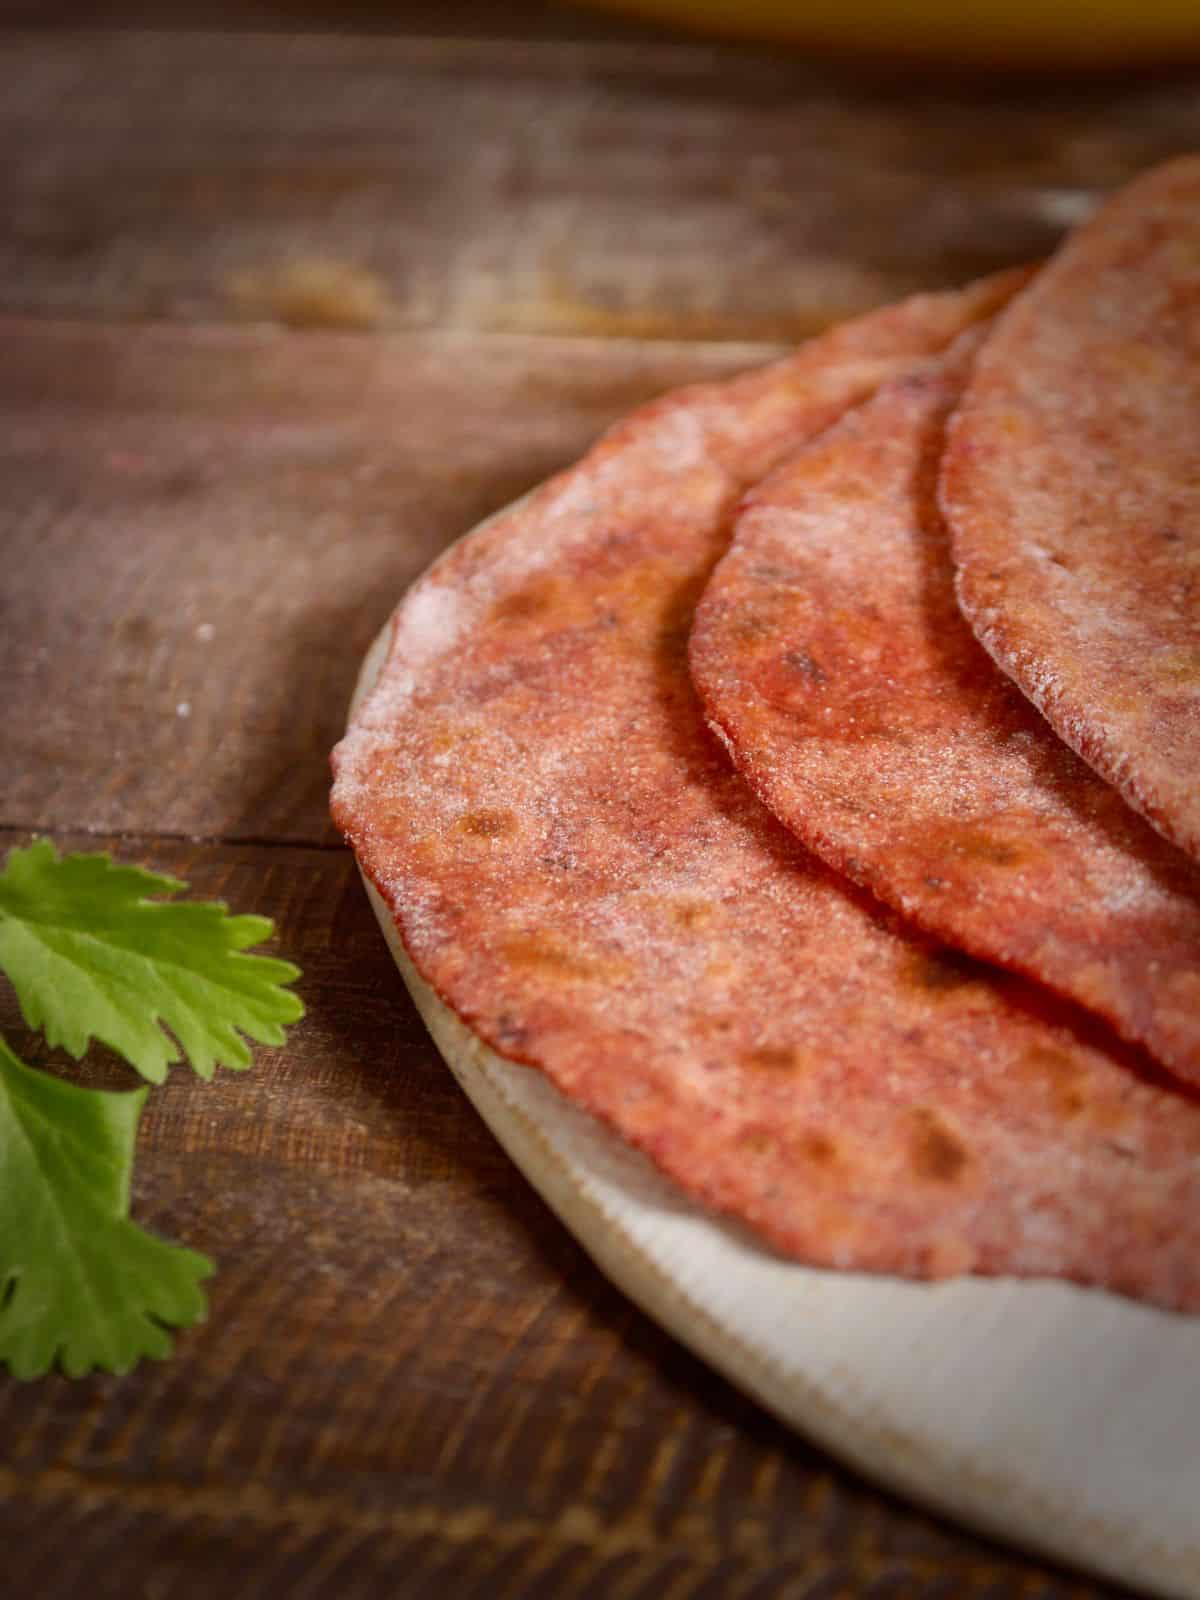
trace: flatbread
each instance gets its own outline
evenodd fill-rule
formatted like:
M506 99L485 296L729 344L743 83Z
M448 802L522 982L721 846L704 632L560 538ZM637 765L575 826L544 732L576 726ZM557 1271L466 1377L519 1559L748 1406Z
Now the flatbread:
M961 604L978 637L1065 739L1165 835L1200 858L1200 274L1200 156L1167 164L1129 185L1078 231L1004 316L984 349L949 434L941 503L952 528Z
M957 609L947 534L934 500L944 424L969 371L979 335L972 335L924 372L888 386L750 492L737 519L733 544L714 573L697 612L690 648L691 669L710 721L761 800L822 858L949 943L1037 978L1098 1013L1180 1075L1200 1083L1200 870L1124 804L1119 795L1070 750L979 645Z
M1156 1083L1019 980L1001 981L898 932L877 905L817 862L755 799L704 725L686 668L691 611L718 554L738 491L901 362L995 307L995 285L957 299L921 300L844 327L764 373L667 397L616 428L578 465L448 553L414 586L396 613L390 658L335 756L334 816L387 904L419 973L477 1036L506 1058L532 1065L648 1155L700 1202L740 1218L784 1252L811 1263L937 1278L965 1271L1065 1276L1180 1308L1200 1308L1200 1105Z

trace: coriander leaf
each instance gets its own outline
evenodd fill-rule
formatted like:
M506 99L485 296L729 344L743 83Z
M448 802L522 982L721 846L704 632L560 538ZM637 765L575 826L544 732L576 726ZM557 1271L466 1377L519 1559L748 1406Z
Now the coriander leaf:
M160 1083L180 1053L159 1024L166 1023L199 1076L209 1078L218 1064L244 1070L250 1063L250 1050L238 1030L265 1044L281 1044L284 1024L298 1019L304 1010L298 997L281 986L297 979L300 971L287 961L242 953L273 933L271 920L255 916L230 916L221 902L168 903L185 886L180 880L113 863L105 854L77 854L59 858L51 842L41 839L25 849L12 850L0 879L0 965L14 985L26 1024L80 1058L94 1037L123 1055L148 1081Z
M144 1356L165 1357L172 1347L166 1326L185 1326L203 1318L207 1307L198 1283L214 1269L206 1257L155 1238L127 1218L129 1186L137 1122L147 1090L116 1094L78 1087L23 1065L0 1038L0 1360L16 1378L41 1377L58 1360L67 1376L78 1376L95 1367L123 1374Z

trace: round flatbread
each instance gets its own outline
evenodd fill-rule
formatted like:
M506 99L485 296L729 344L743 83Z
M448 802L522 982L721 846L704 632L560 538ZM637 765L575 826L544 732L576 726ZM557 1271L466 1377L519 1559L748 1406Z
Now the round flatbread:
M760 799L822 858L949 943L1039 979L1098 1013L1184 1078L1200 1083L1200 870L1124 804L1119 795L1070 750L979 645L957 609L947 533L934 501L945 419L959 396L979 341L974 334L923 372L887 386L750 492L737 519L733 544L713 575L697 612L690 645L691 670L709 719Z
M1200 157L1188 157L1153 171L1121 192L1073 236L1004 315L981 353L948 437L940 500L952 530L961 606L980 640L1065 739L1165 835L1200 858L1200 354Z
M815 1264L938 1278L965 1271L1063 1276L1183 1309L1200 1308L1200 1104L1155 1082L1020 980L1001 980L900 933L876 904L820 864L759 804L704 725L686 666L692 608L722 547L738 492L886 375L996 306L997 285L955 297L924 300L847 325L766 372L664 398L613 430L581 463L445 555L410 592L396 614L388 663L335 755L334 815L391 912L418 972L471 1030L506 1058L530 1064L645 1152L702 1203L741 1218L784 1252Z

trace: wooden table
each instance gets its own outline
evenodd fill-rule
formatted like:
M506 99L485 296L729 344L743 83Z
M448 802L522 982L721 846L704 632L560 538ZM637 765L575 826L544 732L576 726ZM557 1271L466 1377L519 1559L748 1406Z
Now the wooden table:
M670 383L736 370L845 311L1041 253L1105 185L1200 139L1200 78L962 83L733 51L527 6L360 14L358 34L323 33L313 12L256 7L261 33L121 30L138 12L109 4L103 31L78 31L69 5L51 9L56 29L0 30L0 436L1 770L6 845L37 831L183 875L198 892L277 919L277 948L303 965L308 1018L250 1074L205 1085L178 1069L145 1116L134 1203L137 1217L220 1258L208 1324L179 1338L176 1359L126 1377L0 1385L0 1591L17 1596L163 1597L708 1597L1091 1596L1112 1593L955 1531L871 1488L787 1432L677 1347L611 1289L503 1156L443 1068L407 1000L326 813L327 761L362 653L404 585L449 538L577 454L609 419ZM47 1062L5 995L0 1019L16 1047ZM210 5L175 22L247 19ZM82 1070L89 1082L120 1078L101 1056Z

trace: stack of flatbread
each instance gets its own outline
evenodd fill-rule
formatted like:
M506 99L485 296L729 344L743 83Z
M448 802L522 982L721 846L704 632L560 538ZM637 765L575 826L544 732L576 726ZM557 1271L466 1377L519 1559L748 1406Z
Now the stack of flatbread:
M496 1053L539 1069L710 1208L740 1218L779 1252L817 1266L937 1278L963 1273L1059 1276L1185 1311L1200 1311L1200 565L1200 157L1160 167L1117 195L1043 267L912 300L839 326L767 369L668 395L615 426L582 461L450 549L411 589L394 615L386 665L335 754L334 813L425 983Z

